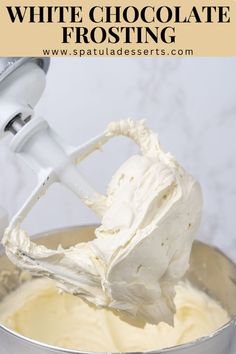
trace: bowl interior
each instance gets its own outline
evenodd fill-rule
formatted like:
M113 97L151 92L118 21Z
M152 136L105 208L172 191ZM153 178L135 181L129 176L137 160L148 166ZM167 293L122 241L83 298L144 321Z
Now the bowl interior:
M189 281L198 288L204 291L222 304L232 318L236 316L236 265L226 256L219 250L211 246L205 244L199 241L195 241L193 245L190 261L190 266L186 276ZM89 226L83 226L51 231L35 237L35 242L42 244L50 248L56 248L60 243L64 248L69 247L79 242L85 242L94 238L94 232L95 226L87 225ZM20 270L15 268L5 255L0 256L0 300L11 291L19 286L21 281L19 276Z

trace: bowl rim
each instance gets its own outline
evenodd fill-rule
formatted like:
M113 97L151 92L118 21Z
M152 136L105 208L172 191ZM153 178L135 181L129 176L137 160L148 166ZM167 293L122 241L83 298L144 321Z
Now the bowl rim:
M236 316L235 316L225 324L209 335L201 337L187 343L161 349L144 351L126 352L122 352L122 354L142 354L146 353L161 354L170 353L175 350L179 351L183 349L189 349L196 345L199 345L208 341L214 338L228 328L236 324ZM59 353L70 354L104 354L108 352L97 352L78 350L64 348L51 345L32 339L28 337L24 336L17 332L8 328L4 325L0 323L0 330L20 339L22 341L37 347L48 349L55 352ZM71 231L84 228L89 228L93 227L96 228L99 224L83 224L81 225L76 225L67 227L63 227L55 229L50 229L49 231L45 231L38 233L32 235L34 240L45 238L60 232ZM236 268L236 265L231 258L224 254L219 248L214 246L198 240L193 241L210 247L218 252L222 255ZM109 354L120 354L120 352L109 352ZM4 255L4 251L0 251L0 257Z

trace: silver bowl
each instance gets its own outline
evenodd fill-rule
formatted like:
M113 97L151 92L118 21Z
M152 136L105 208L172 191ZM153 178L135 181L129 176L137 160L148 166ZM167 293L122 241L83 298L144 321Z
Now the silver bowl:
M160 350L153 351L150 353L161 354L236 354L236 265L219 250L213 247L195 240L193 247L190 263L190 267L186 277L190 282L220 302L230 315L231 320L218 330L209 336L203 337L190 343ZM86 353L81 351L71 350L55 347L29 339L1 325L0 326L0 354L36 354L69 353ZM36 237L36 242L51 248L56 248L58 244L68 247L77 243L87 241L93 239L95 226L91 225L62 229L48 232ZM20 271L13 266L3 253L0 257L0 301L9 293L20 285Z

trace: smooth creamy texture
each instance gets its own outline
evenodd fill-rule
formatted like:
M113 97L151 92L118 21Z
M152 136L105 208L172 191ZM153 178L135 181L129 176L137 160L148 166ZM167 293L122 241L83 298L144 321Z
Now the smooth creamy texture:
M66 348L88 351L102 352L116 352L139 351L159 349L185 343L210 334L229 321L229 317L219 304L202 292L185 283L177 284L175 302L177 312L174 318L174 328L162 322L158 325L146 325L144 329L135 327L121 320L110 311L103 309L98 309L94 306L90 306L79 298L65 293L60 295L52 281L41 279L27 283L9 296L0 304L0 322L23 335L45 343Z
M139 146L141 155L135 155L130 158L120 167L111 180L105 197L95 201L86 201L89 205L103 214L100 227L95 230L96 237L93 241L79 244L69 249L50 250L31 242L27 234L19 228L7 229L3 241L7 254L12 261L22 268L27 269L39 275L49 276L57 280L60 287L67 291L78 295L90 302L102 307L108 307L118 310L120 316L124 313L141 318L145 321L152 323L158 323L162 321L172 324L175 307L173 301L175 292L174 286L187 270L192 243L200 222L202 200L200 187L196 180L181 167L172 155L162 151L157 136L141 122L128 120L110 124L105 137L98 147L113 136L124 135L134 140Z

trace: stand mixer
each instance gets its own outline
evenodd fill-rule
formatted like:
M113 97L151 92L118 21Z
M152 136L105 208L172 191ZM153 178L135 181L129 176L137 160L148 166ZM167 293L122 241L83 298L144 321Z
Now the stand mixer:
M105 134L96 137L78 148L74 148L64 144L44 119L37 116L34 111L35 106L41 96L45 86L45 75L49 67L50 59L44 58L2 58L0 62L0 139L10 132L14 136L10 144L11 150L21 157L34 171L38 177L38 184L28 199L19 211L12 219L10 225L14 227L25 218L29 211L37 201L46 191L52 183L59 182L65 185L78 196L88 205L90 200L97 201L103 197L93 189L81 175L74 165L74 162L83 160L95 147L101 140L106 141ZM96 201L91 207L96 204Z

